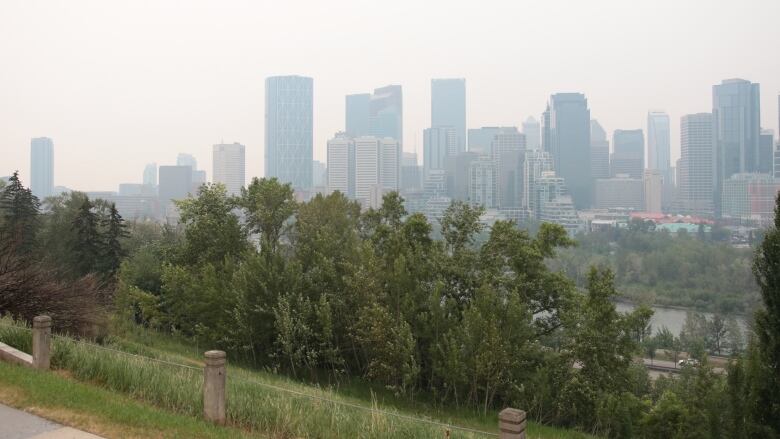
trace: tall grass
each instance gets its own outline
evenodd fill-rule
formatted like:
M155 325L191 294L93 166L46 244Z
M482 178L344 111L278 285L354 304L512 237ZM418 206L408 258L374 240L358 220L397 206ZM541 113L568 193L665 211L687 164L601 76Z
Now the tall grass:
M306 387L307 393L323 399L315 399L274 389L252 381L247 372L232 367L228 373L227 392L228 397L227 414L230 423L248 429L264 432L275 438L398 438L445 437L445 428L418 422L382 413L367 411L340 404L343 400L332 392ZM76 379L92 383L175 412L199 417L202 412L202 370L173 366L136 356L109 351L96 346L61 337L54 337L53 345L52 367L67 371ZM31 335L26 328L0 326L0 341L30 353ZM486 437L482 435L453 430L449 437L458 438ZM151 350L144 354L154 355Z

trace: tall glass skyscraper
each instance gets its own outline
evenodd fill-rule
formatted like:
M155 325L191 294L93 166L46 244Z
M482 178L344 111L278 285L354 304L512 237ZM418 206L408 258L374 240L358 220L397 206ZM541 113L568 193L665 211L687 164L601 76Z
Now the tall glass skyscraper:
M647 126L647 135L648 157L647 168L661 171L661 175L666 179L670 168L670 128L669 117L667 113L660 111L652 111L648 113Z
M402 89L400 85L391 85L375 89L373 94L370 99L369 108L369 130L371 135L378 138L384 138L388 137L397 140L401 145L403 141L403 108Z
M466 92L465 79L431 79L431 127L452 127L455 131L457 142L457 153L464 152L467 146L466 129Z
M760 89L759 84L741 79L727 79L720 84L713 86L713 121L716 167L716 215L719 211L720 195L724 180L737 173L750 173L757 172L761 168L759 163L760 157L759 147L760 125Z
M713 214L714 183L713 115L709 113L700 113L683 116L681 120L681 149L679 189L682 209L694 214L709 215Z
M311 77L293 76L267 77L265 87L266 91L265 104L265 177L277 177L283 183L291 183L295 189L309 190L312 186L313 152L313 81Z
M41 200L52 195L54 186L53 179L53 143L52 139L45 137L33 138L31 141L31 183L30 187L33 194Z
M229 195L240 195L241 189L245 184L245 146L236 142L232 144L218 144L213 146L212 164L213 168L213 178L215 183L220 183L224 184Z
M364 93L358 94L347 95L345 101L345 118L346 134L352 137L370 136L369 119L371 93Z
M543 117L543 133L542 138L543 148L551 154L553 159L555 172L559 177L563 177L577 209L587 208L592 205L593 181L591 170L590 143L590 113L587 100L582 93L559 93L551 96L549 103Z
M596 119L591 121L590 147L591 145L591 174L594 179L600 179L609 178L610 174L610 158L609 143L606 132Z
M619 174L625 174L634 179L640 179L643 177L644 165L644 135L641 129L635 130L615 130L613 134L613 152L610 165L611 176L615 177Z

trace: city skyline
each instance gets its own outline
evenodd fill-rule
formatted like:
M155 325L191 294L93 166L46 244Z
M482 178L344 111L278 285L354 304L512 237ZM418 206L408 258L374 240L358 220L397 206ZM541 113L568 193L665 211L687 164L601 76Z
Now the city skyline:
M299 17L294 7L278 6L273 21L265 9L248 5L246 11L198 2L184 15L174 4L140 5L63 5L9 1L0 6L0 54L14 68L0 73L0 120L4 121L0 142L4 176L16 168L29 177L29 140L42 135L53 139L57 149L55 184L80 189L114 189L119 182L137 181L138 169L148 162L171 165L182 150L197 156L201 169L210 169L211 146L229 138L247 146L247 176L263 176L263 80L279 73L314 77L314 159L325 161L327 140L343 127L344 95L368 91L382 84L401 84L404 89L404 151L422 153L422 130L430 125L430 81L434 78L466 78L468 128L487 126L519 126L529 115L539 119L550 93L581 92L588 97L593 116L608 130L644 127L648 110L664 109L671 119L672 163L679 157L679 119L682 115L711 110L711 86L726 78L741 77L762 85L762 127L777 130L777 93L780 89L780 63L771 55L778 30L772 24L780 4L761 2L734 10L713 1L707 9L667 2L629 7L618 2L598 2L621 20L595 15L584 21L581 16L593 5L501 5L502 15L488 8L455 9L447 25L432 23L437 7L400 2L389 7L380 24L368 25L369 7L339 2L334 6L346 13L326 23L318 20L325 7L315 4L303 14L306 26L292 26ZM732 37L718 32L733 20L736 26L766 29L762 34L736 31ZM542 26L540 18L557 13L570 30ZM396 64L381 55L390 49L408 53L408 59ZM648 34L660 20L666 24L659 38L647 39ZM83 15L96 17L75 30L71 23ZM42 34L23 24L34 21L53 32ZM381 30L401 25L408 29L403 36ZM466 24L479 39L457 36ZM140 25L147 29L143 39L131 38ZM700 24L693 35L687 29L692 17ZM615 68L614 53L621 52L620 68ZM488 58L487 47L503 56ZM83 172L92 163L98 163L93 172ZM331 32L350 24L348 32ZM278 33L296 38L273 38ZM100 33L100 42L89 38ZM588 71L579 68L587 60Z

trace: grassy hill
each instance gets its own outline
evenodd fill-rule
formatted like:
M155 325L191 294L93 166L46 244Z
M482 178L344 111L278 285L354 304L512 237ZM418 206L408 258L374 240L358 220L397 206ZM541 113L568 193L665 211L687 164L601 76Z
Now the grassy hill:
M266 371L256 371L228 364L228 428L218 428L201 421L202 405L202 353L206 348L184 343L170 337L133 327L121 330L98 346L55 336L52 363L57 373L42 373L0 363L0 401L22 407L35 406L39 414L62 422L114 437L160 437L267 437L280 438L303 437L332 438L444 437L448 429L452 438L490 437L485 434L446 427L435 423L447 424L497 434L497 413L484 413L437 406L421 396L413 401L361 382L346 380L331 384L316 384L297 381ZM10 327L7 319L0 322L0 341L30 352L30 333L26 328ZM570 439L591 437L578 432L564 430L530 423L528 438Z

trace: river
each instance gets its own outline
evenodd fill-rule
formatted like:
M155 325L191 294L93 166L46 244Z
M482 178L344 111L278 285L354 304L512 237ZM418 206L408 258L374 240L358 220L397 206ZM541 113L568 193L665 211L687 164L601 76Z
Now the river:
M682 329L686 319L687 310L682 309L653 306L654 315L651 320L652 328L654 335L661 327L666 326L674 335L679 335ZM623 302L616 302L616 309L620 312L631 312L636 306L632 304ZM746 319L742 316L736 316L737 320L743 331L747 328ZM712 313L701 313L709 318L712 317Z

